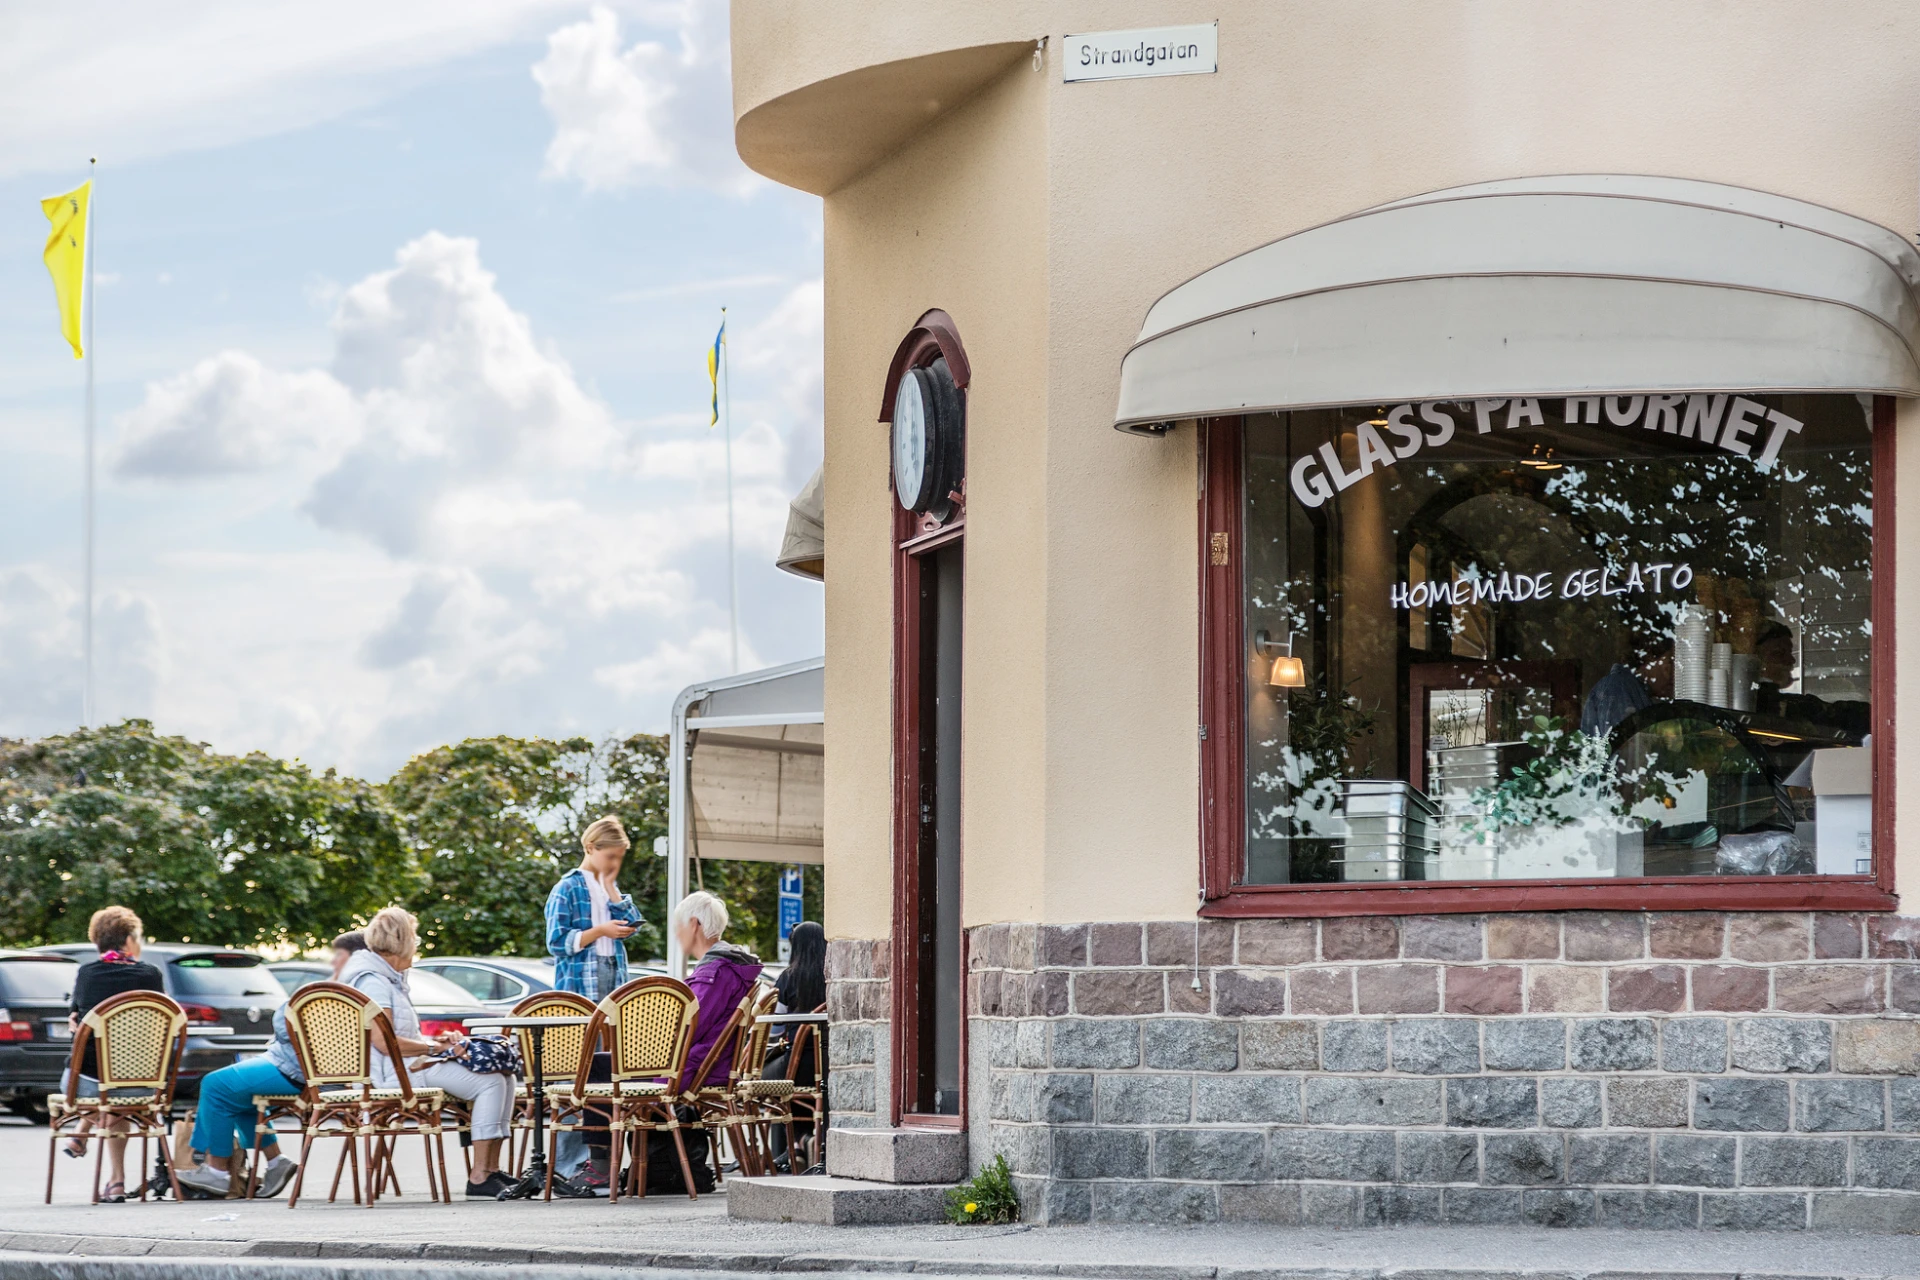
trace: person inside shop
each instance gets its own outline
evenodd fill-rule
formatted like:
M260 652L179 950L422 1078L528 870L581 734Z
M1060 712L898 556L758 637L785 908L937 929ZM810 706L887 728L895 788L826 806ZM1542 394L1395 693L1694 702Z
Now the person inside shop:
M776 981L777 999L775 1013L810 1013L823 1010L826 998L826 941L821 924L801 921L790 933L790 955L788 965ZM806 1089L816 1081L818 1032L799 1038L797 1028L782 1023L773 1029L777 1039L769 1053L763 1076L769 1079L787 1079ZM783 1172L788 1171L787 1134L785 1125L772 1125L772 1140L775 1165ZM794 1125L796 1137L810 1136L813 1127L811 1120ZM792 1054L796 1039L804 1040L797 1061Z
M193 1151L204 1154L205 1162L177 1172L179 1182L221 1198L229 1195L236 1144L243 1153L253 1148L257 1115L253 1097L292 1094L304 1089L305 1079L290 1039L285 1004L274 1013L272 1042L263 1056L237 1062L208 1074L201 1083L191 1143ZM287 1186L298 1166L282 1154L277 1137L270 1132L260 1137L260 1155L266 1160L254 1198L273 1198ZM357 930L339 934L331 943L332 980L338 981L351 956L366 949L365 933Z
M111 905L94 912L89 921L88 938L97 949L99 958L78 967L70 1000L69 1031L77 1034L81 1020L98 1004L112 996L132 991L164 992L164 981L157 967L140 960L144 939L141 917L125 906ZM63 1073L62 1091L75 1097L99 1097L97 1039L90 1038L83 1051L78 1082L73 1081L71 1069ZM101 1194L101 1201L117 1203L125 1201L125 1137L106 1137L110 1180ZM62 1150L74 1159L86 1155L92 1121L82 1121ZM123 1122L112 1122L113 1131L122 1128Z

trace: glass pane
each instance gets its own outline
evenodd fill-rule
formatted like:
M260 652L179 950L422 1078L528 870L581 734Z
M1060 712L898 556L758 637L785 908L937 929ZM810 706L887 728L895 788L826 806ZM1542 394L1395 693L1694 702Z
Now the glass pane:
M1245 667L1248 772L1245 883L1866 873L1870 839L1871 427L1861 396L1609 396L1367 406L1249 417L1245 437Z
M282 994L284 990L274 976L257 957L237 955L188 956L171 962L175 994L187 996L269 996Z
M490 971L467 965L433 966L432 971L456 985L473 998L484 1001L496 998L494 994L497 983L496 975Z
M0 963L0 997L14 1001L66 1001L70 998L78 966L67 962L24 960L7 960Z

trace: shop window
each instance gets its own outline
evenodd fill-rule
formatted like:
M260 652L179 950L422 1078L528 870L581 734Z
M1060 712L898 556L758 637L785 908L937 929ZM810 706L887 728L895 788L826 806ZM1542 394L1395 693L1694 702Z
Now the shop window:
M1890 409L1878 427L1870 397L1727 394L1403 403L1261 415L1207 424L1207 522L1241 553L1211 557L1208 599L1209 767L1208 895L1250 907L1284 889L1330 894L1324 909L1347 910L1365 896L1441 895L1458 904L1494 905L1502 885L1531 896L1565 886L1568 905L1705 904L1884 903L1876 852L1875 735L1889 709L1874 680L1888 637L1876 628L1874 513L1890 472Z

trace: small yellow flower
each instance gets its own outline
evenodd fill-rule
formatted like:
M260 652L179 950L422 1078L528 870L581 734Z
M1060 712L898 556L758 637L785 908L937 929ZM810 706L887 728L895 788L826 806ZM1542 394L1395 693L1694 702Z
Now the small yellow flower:
M964 1211L971 1214L977 1211L978 1207L977 1203L969 1202L964 1205Z

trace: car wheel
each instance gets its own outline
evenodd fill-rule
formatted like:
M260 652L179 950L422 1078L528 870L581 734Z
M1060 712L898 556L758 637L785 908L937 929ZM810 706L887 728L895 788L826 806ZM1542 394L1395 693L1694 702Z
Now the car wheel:
M9 1110L15 1115L37 1125L49 1124L50 1116L47 1098L43 1095L36 1095L12 1100L9 1104Z

